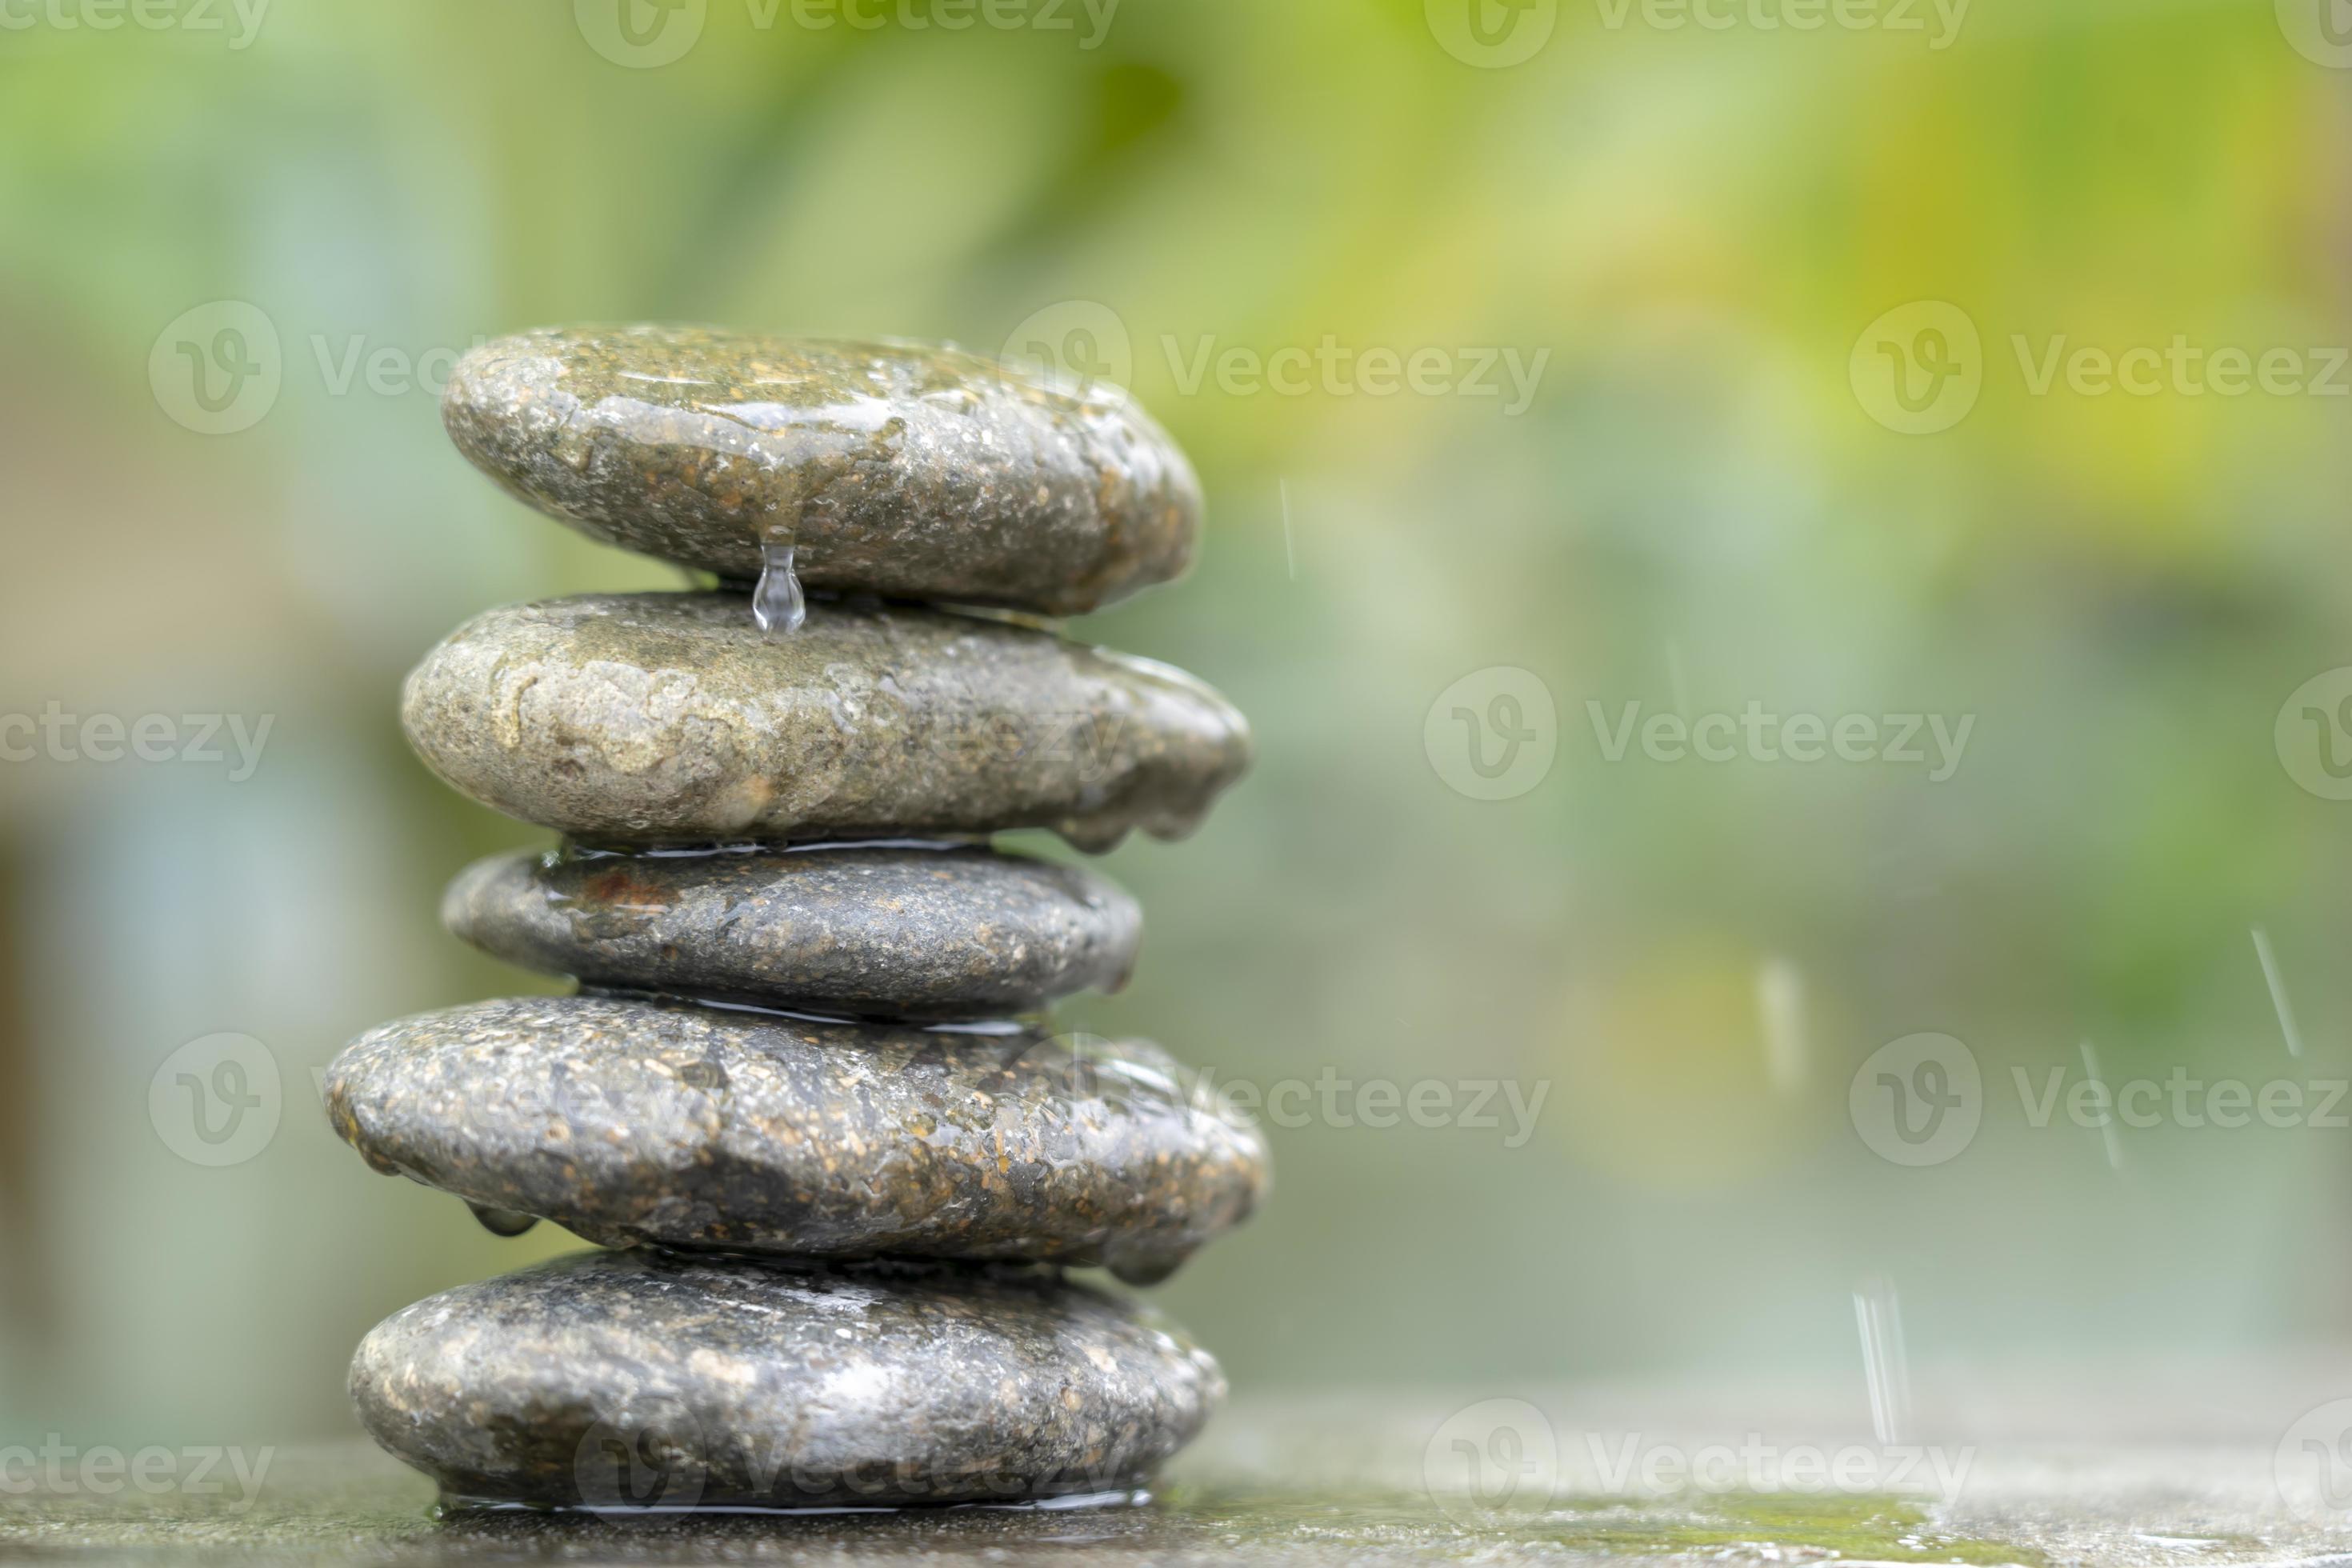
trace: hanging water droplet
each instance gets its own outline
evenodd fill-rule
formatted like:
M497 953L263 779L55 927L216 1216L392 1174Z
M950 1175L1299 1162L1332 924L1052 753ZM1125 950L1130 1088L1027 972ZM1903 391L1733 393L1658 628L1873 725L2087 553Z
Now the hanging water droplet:
M806 617L805 598L794 569L795 545L771 542L763 546L764 568L754 593L753 610L759 626L772 636L791 634L800 628Z
M478 1222L492 1234L504 1237L519 1237L531 1229L538 1222L534 1215L469 1202L467 1205Z

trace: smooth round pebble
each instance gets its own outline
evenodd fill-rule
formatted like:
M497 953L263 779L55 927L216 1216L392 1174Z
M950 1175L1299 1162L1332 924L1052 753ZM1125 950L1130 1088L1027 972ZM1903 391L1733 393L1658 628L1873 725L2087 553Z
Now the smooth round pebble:
M363 1426L383 1448L439 1482L447 1501L554 1507L807 1509L1013 1501L1130 1490L1195 1434L1225 1391L1217 1363L1153 1311L1043 1271L907 1268L797 1271L737 1259L692 1259L639 1251L580 1255L441 1293L396 1312L366 1335L352 1363L349 1388Z
M1188 835L1251 759L1247 722L1215 691L1181 671L996 621L924 609L814 605L803 628L784 637L761 632L745 595L722 594L590 595L492 610L451 635L407 678L402 718L413 746L445 782L499 811L602 846L951 836L1046 826L1086 850L1108 849L1135 827L1168 839Z
M803 582L818 588L1006 606L1055 616L1082 613L1181 574L1192 557L1203 508L1198 479L1171 438L1125 397L1047 383L963 350L921 343L783 340L688 327L628 326L536 331L479 345L458 361L443 399L444 422L459 450L513 495L601 540L737 579L759 574L766 542L791 540Z
M1142 922L1136 902L1107 880L1082 868L978 848L940 847L655 854L522 852L483 860L459 875L444 898L443 921L453 932L500 958L600 986L793 1006L808 1011L924 1019L990 1018L1033 1011L1077 990L1120 988L1134 964Z
M491 1001L420 1016L370 1030L329 1065L323 1090L331 1124L369 1163L490 1209L550 1219L591 1240L846 1258L885 1254L1106 1266L1137 1284L1162 1279L1199 1246L1249 1215L1267 1184L1267 1157L1261 1133L1206 1088L1188 1092L1179 1066L1148 1043L817 1021L625 998L584 996Z

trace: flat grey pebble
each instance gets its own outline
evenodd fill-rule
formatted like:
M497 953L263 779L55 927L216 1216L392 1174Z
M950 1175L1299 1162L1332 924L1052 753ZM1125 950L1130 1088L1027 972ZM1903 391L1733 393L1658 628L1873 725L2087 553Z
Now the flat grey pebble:
M1181 1069L1156 1046L818 1021L619 998L580 996L478 1003L384 1025L351 1044L329 1067L323 1089L331 1124L371 1163L489 1208L548 1218L592 1240L843 1258L882 1254L1102 1265L1145 1284L1166 1277L1198 1246L1247 1216L1267 1184L1264 1139L1212 1092L1187 1089Z
M403 716L408 737L426 763L452 786L503 812L600 845L973 835L1022 827L1050 827L1087 850L1107 849L1136 827L1165 838L1186 836L1248 765L1252 741L1242 715L1203 683L1176 669L995 621L924 609L814 605L799 632L770 637L755 626L747 596L729 594L592 595L491 610L451 635L407 679Z
M1046 1272L897 1268L796 1272L752 1262L635 1252L581 1255L446 1291L398 1311L366 1335L352 1363L349 1387L362 1423L380 1446L439 1482L449 1500L571 1507L839 1508L1013 1500L1133 1489L1196 1432L1225 1391L1216 1363L1154 1312Z
M1075 991L1121 987L1134 964L1142 922L1136 902L1107 880L1082 868L970 847L823 848L679 854L515 853L481 861L459 876L443 900L443 921L454 933L509 962L602 986L782 1005L813 1012L931 1019L987 1019L1033 1011Z
M537 331L478 346L458 362L444 397L444 422L460 450L514 495L602 540L734 578L756 576L770 537L793 537L801 578L813 587L1007 606L1052 615L1078 614L1181 573L1190 560L1202 513L1199 481L1170 437L1123 396L1045 383L961 349L915 343L795 341L691 328L640 326Z

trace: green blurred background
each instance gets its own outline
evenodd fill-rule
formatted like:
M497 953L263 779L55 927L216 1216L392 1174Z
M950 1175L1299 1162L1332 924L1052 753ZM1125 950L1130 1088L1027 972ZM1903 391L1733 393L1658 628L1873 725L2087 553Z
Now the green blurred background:
M2103 394L2028 374L2052 346L2291 349L2319 382L2352 335L2352 75L2331 66L2330 0L1978 0L1964 17L1765 27L1745 0L1720 28L1592 0L1144 0L948 31L918 2L866 30L732 0L615 16L607 0L274 0L251 31L225 0L146 0L173 25L101 27L109 0L0 1L0 712L275 716L258 767L31 759L0 773L0 1431L123 1444L285 1440L349 1433L342 1368L367 1326L424 1294L566 1247L560 1235L495 1240L449 1199L367 1172L316 1110L315 1076L346 1038L392 1016L551 984L470 954L436 925L438 888L470 858L545 837L457 798L410 757L394 723L397 681L435 639L489 605L572 591L678 586L675 571L593 544L499 496L443 438L429 382L478 337L571 320L692 319L786 332L1044 342L1126 382L1197 458L1213 509L1191 579L1078 624L1078 634L1197 670L1253 716L1262 761L1192 843L1130 843L1105 864L1147 907L1145 962L1129 993L1068 1007L1072 1026L1150 1036L1224 1079L1549 1084L1532 1134L1477 1126L1276 1128L1273 1204L1158 1293L1250 1392L1444 1384L1485 1394L1577 1379L1790 1375L1864 1394L1851 1291L1889 1277L1923 1368L2271 1351L2352 1331L2352 1131L2032 1125L2011 1076L2082 1078L2085 1038L2108 1075L2332 1080L2352 1072L2350 805L2305 787L2273 727L2305 680L2352 662L2345 388ZM1589 709L1736 712L1753 700L1778 713L1973 716L1960 765L1609 758ZM1915 1169L1879 1159L1849 1116L1849 1082L1875 1048L1921 1030L1957 1036L1983 1067L1982 1129L1956 1158ZM261 1040L282 1074L282 1124L241 1163L191 1163L151 1116L150 1083L179 1047L221 1031ZM1949 302L1980 335L1981 397L1948 429L1906 435L1874 416L1866 328L1917 300ZM1507 800L1450 785L1441 693L1496 666L1529 671L1558 714L1550 770ZM221 300L253 306L275 332L278 392L249 428L206 435L167 375L184 314ZM1444 354L1455 390L1267 389L1193 364L1322 345ZM1489 350L1543 368L1525 408L1458 387ZM2253 931L2264 931L2306 1048L2293 1058Z

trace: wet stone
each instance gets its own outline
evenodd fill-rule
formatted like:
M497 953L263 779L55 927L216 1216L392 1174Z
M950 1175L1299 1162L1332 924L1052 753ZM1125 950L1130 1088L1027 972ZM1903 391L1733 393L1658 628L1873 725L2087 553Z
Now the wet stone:
M1190 560L1202 511L1198 479L1166 434L1118 395L1046 384L961 349L911 343L793 341L688 328L638 326L532 331L477 347L458 363L444 399L445 424L461 451L514 495L604 541L747 582L761 574L769 543L796 545L800 580L815 588L1008 606L1050 615L1078 614L1180 574Z
M1034 1010L1077 990L1118 990L1131 971L1140 936L1141 914L1133 900L1104 879L1085 870L972 847L718 851L706 854L515 854L482 861L460 875L444 900L443 920L454 933L509 962L608 988L793 1006L811 1012L934 1019L994 1018Z
M501 811L593 843L624 845L969 835L1041 826L1091 851L1110 847L1133 827L1171 839L1188 834L1250 760L1248 726L1229 702L1182 671L1000 622L927 609L812 605L805 626L786 637L762 634L745 594L593 595L492 610L453 634L407 679L403 721L419 755L451 785Z
M1045 1271L898 1267L796 1271L740 1259L695 1259L642 1252L581 1255L442 1293L395 1313L365 1337L352 1365L351 1390L364 1426L388 1451L439 1481L447 1500L569 1507L880 1507L1097 1495L1135 1489L1196 1431L1224 1392L1217 1364L1155 1313Z
M1197 1247L1250 1214L1268 1179L1262 1137L1154 1046L1032 1033L832 1023L625 998L583 996L488 1002L379 1026L347 1047L328 1068L324 1095L334 1129L380 1172L404 1174L478 1206L551 1219L590 1240L842 1258L884 1254L1107 1266L1137 1284L1164 1279Z

